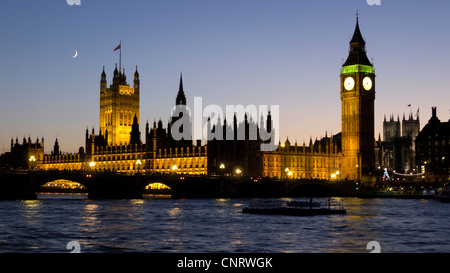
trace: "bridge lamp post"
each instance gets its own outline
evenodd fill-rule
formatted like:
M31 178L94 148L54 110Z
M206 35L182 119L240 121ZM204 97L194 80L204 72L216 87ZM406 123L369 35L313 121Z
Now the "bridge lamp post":
M340 172L338 171L334 172L336 173L331 174L331 178L334 180L338 181L339 179Z
M290 172L289 168L285 168L285 171L286 177L289 177L289 172ZM291 172L291 174L292 174L292 173Z
M242 173L241 169L237 168L239 169L236 169L236 175L238 175L238 176L242 174Z
M172 167L172 171L173 169L174 174L176 174L177 168L176 164L175 166L174 164Z
M34 168L34 165L36 160L35 156L30 156L29 160L31 164L31 170L35 169Z
M139 174L141 164L143 163L138 159L136 162L137 170L139 171L137 171Z
M94 161L92 161L89 163L89 167L90 166L92 171L95 171L95 165L96 165Z
M224 171L225 167L224 163L221 163L219 167L221 170L222 175L224 175Z

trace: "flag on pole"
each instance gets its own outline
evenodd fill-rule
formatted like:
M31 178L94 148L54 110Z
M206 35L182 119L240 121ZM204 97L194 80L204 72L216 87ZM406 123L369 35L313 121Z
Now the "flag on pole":
M121 48L121 44L120 44L113 50L115 51L120 49Z

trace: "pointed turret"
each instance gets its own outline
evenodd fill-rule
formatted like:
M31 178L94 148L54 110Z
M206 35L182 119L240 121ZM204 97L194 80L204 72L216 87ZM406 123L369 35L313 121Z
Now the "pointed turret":
M103 65L103 70L101 74L101 79L100 83L102 84L103 82L105 85L106 88L106 77L105 68Z
M134 78L137 79L139 79L138 67L136 64L136 69L134 74Z
M127 85L126 79L125 68L123 68L123 71L120 76L120 84L123 85Z
M136 69L134 75L133 86L135 90L135 92L139 92L140 83L138 70L138 66L136 64Z
M113 73L114 73L113 76L114 74L114 79L117 79L119 76L119 72L117 68L117 62L115 65L115 69Z
M113 76L112 85L116 86L120 84L120 75L119 71L117 67L117 62L115 65L114 73L113 71Z
M139 126L137 116L136 114L133 119L132 129L130 133L130 144L141 144L140 135Z
M55 155L59 155L60 153L58 139L56 138L54 146L53 153Z

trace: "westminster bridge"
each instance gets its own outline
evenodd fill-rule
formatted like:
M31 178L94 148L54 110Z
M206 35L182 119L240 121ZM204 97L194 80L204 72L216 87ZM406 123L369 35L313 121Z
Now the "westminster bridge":
M91 199L127 199L142 198L146 194L153 194L164 193L169 194L174 198L208 198L231 197L296 197L315 196L319 197L338 196L356 196L369 188L360 183L349 181L331 181L312 179L276 179L256 177L230 176L221 176L166 174L167 175L138 173L133 174L98 172L42 171L12 171L8 172L0 172L0 199L36 199L38 194L45 185L49 185L53 182L62 180L75 182L82 185L83 191ZM443 183L419 183L415 182L414 188L441 188ZM164 186L162 191L148 186L156 183ZM407 187L413 187L408 182ZM61 192L68 193L67 189ZM396 184L401 187L401 182Z

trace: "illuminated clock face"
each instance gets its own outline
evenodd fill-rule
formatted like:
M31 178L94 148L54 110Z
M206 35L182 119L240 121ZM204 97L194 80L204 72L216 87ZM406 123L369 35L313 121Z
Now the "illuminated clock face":
M347 90L352 90L355 84L355 82L353 78L351 77L347 77L344 81L344 88Z
M369 77L365 77L363 80L363 86L365 90L370 90L372 87L372 81Z

